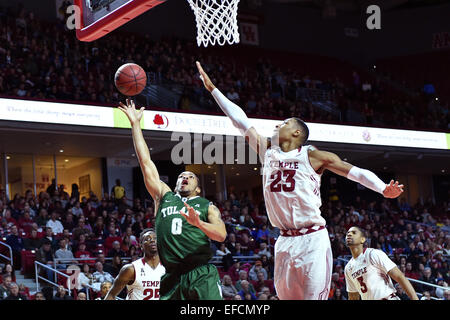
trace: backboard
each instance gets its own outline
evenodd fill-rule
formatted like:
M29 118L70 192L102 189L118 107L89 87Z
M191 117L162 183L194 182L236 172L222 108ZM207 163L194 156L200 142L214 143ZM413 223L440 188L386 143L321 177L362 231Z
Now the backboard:
M100 38L150 9L166 1L167 0L74 0L74 4L80 8L80 28L76 30L77 38L82 41L90 42Z

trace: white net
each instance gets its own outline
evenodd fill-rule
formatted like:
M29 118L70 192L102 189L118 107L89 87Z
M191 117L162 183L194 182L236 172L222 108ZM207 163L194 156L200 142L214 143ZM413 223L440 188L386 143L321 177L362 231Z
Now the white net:
M195 12L197 31L197 42L198 46L204 45L206 48L209 44L214 45L221 45L239 43L239 34L237 20L237 13L239 0L188 0L191 8Z

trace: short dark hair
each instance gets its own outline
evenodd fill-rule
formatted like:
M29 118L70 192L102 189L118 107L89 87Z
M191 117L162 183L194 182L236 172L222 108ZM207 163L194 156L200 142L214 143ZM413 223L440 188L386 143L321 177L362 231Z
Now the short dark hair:
M308 139L309 137L309 129L305 122L299 118L295 117L292 118L296 121L296 124L301 128L302 132L303 139L302 140L302 145L304 145Z
M361 227L359 226L352 226L358 229L361 233L363 237L367 238L367 231Z
M152 232L155 233L155 229L151 228L147 228L145 229L140 233L139 237L139 241L141 244L143 236L148 232Z

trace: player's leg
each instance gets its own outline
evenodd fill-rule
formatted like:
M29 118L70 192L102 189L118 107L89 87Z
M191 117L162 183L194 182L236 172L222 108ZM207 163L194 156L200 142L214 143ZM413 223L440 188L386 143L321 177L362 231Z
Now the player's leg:
M182 300L223 300L221 288L221 284L219 274L216 267L212 264L208 264L196 268L188 273L182 276L181 284L182 290Z
M327 230L324 229L319 231L302 236L304 241L303 245L307 246L307 251L301 254L296 256L295 261L299 263L296 267L299 271L299 277L303 277L303 298L306 300L327 300L328 298L331 282L331 278L333 262L331 247Z
M301 242L300 237L286 237L280 236L275 243L275 248L274 284L277 295L280 300L303 300L303 282L304 278L301 274L301 268L300 270L295 267L295 262L292 258L291 253L293 247L301 248L299 242Z
M160 288L160 300L180 300L181 298L180 277L173 274L167 273L166 273L161 277Z

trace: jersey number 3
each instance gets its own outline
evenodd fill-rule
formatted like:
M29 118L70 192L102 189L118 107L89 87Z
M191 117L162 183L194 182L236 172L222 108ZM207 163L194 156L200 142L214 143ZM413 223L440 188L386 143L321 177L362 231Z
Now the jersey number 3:
M358 277L357 279L359 283L361 288L361 292L364 293L368 292L367 291L367 287L364 281L362 280L364 280L363 276Z
M270 187L270 191L273 192L279 192L283 191L288 192L293 191L295 188L295 181L294 177L296 172L295 170L279 170L272 174L270 178L275 180L271 181ZM285 177L284 181L281 180Z

